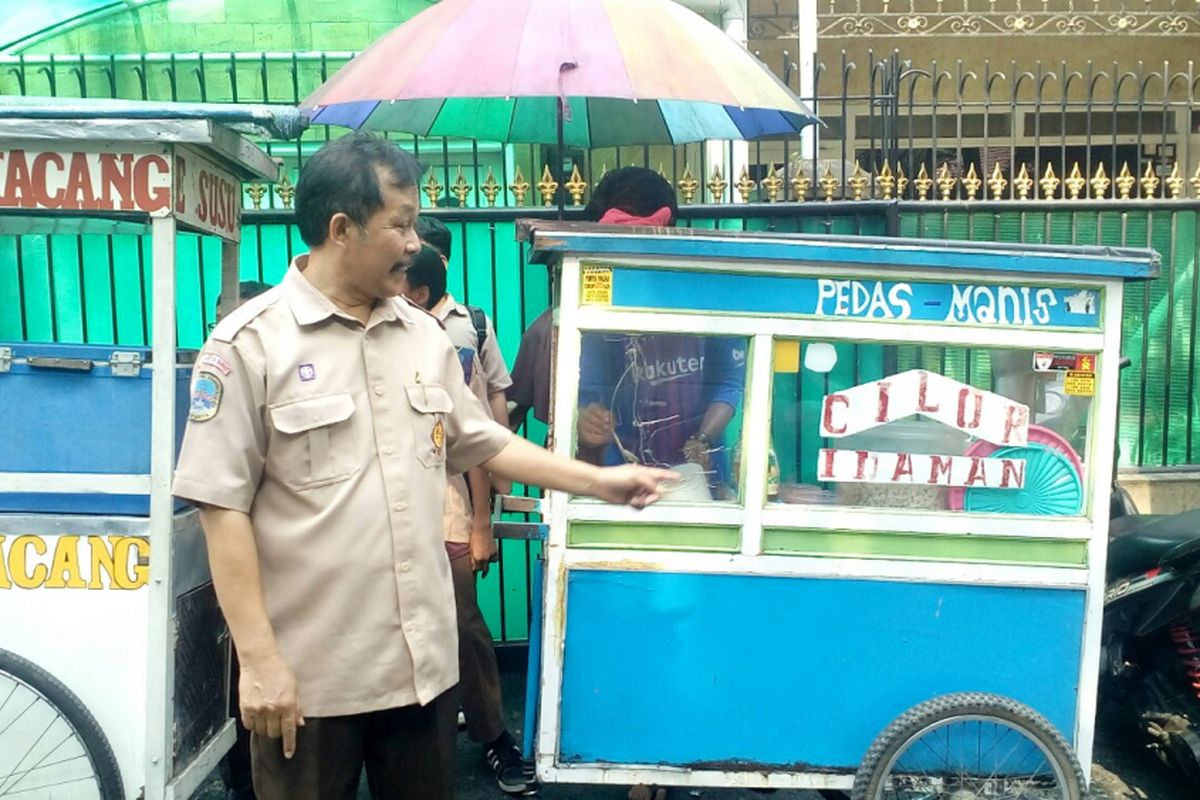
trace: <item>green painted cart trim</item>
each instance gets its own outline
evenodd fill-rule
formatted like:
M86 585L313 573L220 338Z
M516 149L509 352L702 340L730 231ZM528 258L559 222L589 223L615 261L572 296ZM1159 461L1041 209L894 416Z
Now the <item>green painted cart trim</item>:
M879 558L908 560L1072 567L1086 567L1088 542L1079 540L1000 536L816 530L810 529L767 529L763 537L763 551L768 554L828 557Z
M738 552L741 541L740 527L734 526L659 524L606 522L572 522L569 526L567 540L570 547L617 548L632 550L664 550L718 552Z

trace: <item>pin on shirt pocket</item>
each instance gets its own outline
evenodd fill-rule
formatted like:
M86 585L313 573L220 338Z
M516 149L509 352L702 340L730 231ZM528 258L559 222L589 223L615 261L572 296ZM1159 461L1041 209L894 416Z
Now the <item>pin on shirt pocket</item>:
M413 412L413 427L415 452L420 463L427 468L435 468L444 465L446 458L446 417L453 409L453 401L444 387L437 384L423 383L406 386L406 395Z

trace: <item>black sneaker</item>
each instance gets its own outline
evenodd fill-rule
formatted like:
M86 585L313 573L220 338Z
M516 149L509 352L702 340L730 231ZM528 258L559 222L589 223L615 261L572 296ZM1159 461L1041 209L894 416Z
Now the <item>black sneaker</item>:
M496 778L498 787L505 793L515 795L530 795L536 793L539 786L529 767L523 759L520 751L510 733L506 731L486 748L483 756Z

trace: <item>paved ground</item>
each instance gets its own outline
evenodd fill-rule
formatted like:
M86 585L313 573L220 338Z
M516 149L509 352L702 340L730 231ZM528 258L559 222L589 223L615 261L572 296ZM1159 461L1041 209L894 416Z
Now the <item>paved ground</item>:
M1141 746L1125 737L1106 716L1102 715L1097 737L1096 763L1092 773L1096 800L1197 800L1200 796L1200 787L1190 786L1178 779ZM495 787L490 771L483 763L479 748L468 741L464 733L460 735L458 774L460 800L494 800L505 796ZM777 792L766 795L746 791L707 790L673 790L669 800L689 800L694 797L706 800L759 800L820 800L816 794L808 792ZM628 787L606 787L557 785L543 787L539 797L547 800L626 800ZM520 738L520 721L524 690L524 676L518 664L503 674L505 701L510 728ZM224 794L219 780L209 781L193 800L223 800ZM369 800L364 779L359 792L359 800Z

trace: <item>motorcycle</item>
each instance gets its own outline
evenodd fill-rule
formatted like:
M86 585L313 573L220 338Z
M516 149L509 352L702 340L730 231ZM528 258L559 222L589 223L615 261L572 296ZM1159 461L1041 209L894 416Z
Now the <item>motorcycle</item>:
M1114 491L1106 578L1100 683L1102 703L1115 703L1127 722L1147 736L1147 744L1161 761L1183 773L1189 780L1200 784L1200 509L1172 515L1138 515L1125 494Z

